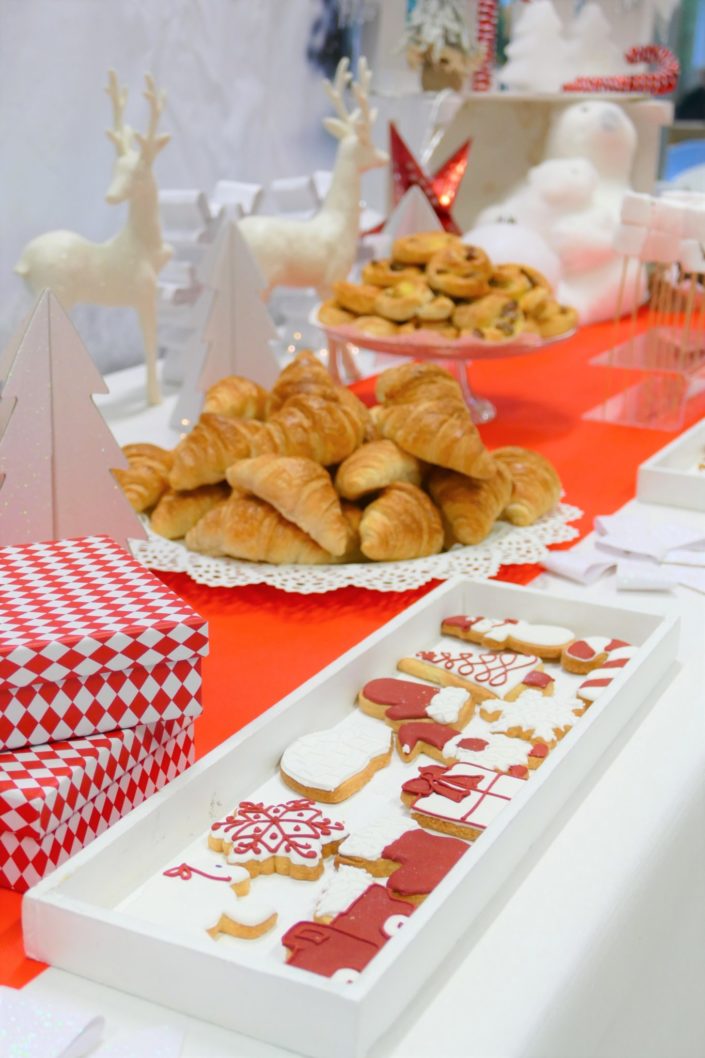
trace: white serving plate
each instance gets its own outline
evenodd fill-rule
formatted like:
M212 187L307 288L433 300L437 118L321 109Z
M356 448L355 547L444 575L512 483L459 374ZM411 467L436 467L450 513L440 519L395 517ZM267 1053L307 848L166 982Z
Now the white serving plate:
M513 872L584 779L599 772L605 753L655 685L668 672L676 657L678 620L566 598L505 584L469 582L456 577L432 592L347 653L210 754L31 890L23 901L23 927L27 955L234 1030L318 1058L359 1058L398 1019L499 889L510 884ZM393 671L398 658L437 641L441 617L460 612L490 614L567 625L579 635L600 634L627 639L641 650L529 780L522 791L352 984L334 981L285 965L282 953L263 959L255 947L267 941L218 943L174 934L176 930L129 915L122 906L168 863L178 863L209 826L264 783L272 784L282 750L299 734L332 726L349 714L359 688L367 680ZM340 806L323 806L332 818L346 818L346 806L364 798L371 785Z
M646 502L675 506L705 512L705 471L698 472L697 464L705 460L705 420L702 420L639 466L637 481L637 498Z

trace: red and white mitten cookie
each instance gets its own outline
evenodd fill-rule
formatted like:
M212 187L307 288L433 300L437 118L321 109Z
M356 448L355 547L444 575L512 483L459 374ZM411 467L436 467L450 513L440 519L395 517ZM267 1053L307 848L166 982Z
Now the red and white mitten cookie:
M366 889L346 910L335 916L330 923L310 922L297 922L282 936L282 943L287 951L287 964L329 977L342 983L352 983L377 953L405 924L414 907L407 902L395 899L385 886L374 884Z
M392 749L392 735L387 727L363 715L353 713L345 722L332 729L309 733L297 739L285 750L280 762L280 774L283 781L296 792L310 799L327 803L338 803L345 800L364 787L377 771L389 765Z
M334 854L347 833L344 823L326 818L319 808L308 799L298 799L274 805L242 801L233 814L212 825L208 840L209 847L225 854L227 863L245 867L252 876L275 873L305 880L316 880L323 872L323 858Z
M480 712L482 717L490 722L491 731L496 734L503 734L533 742L540 741L551 747L571 729L582 709L582 704L576 697L563 695L546 696L534 691L529 691L513 701L500 703L501 714L496 712L494 702L483 703Z
M467 850L467 845L454 839L433 837L414 825L380 848L376 845L377 857L366 859L349 855L345 848L345 842L341 845L336 862L353 866L361 866L377 877L388 876L387 886L392 895L417 905L430 893ZM368 836L362 830L363 839Z
M566 627L533 623L514 619L497 620L491 618L457 615L444 619L441 626L442 633L479 644L491 649L510 650L537 656L545 660L560 658L565 647L575 639L575 633Z
M554 679L542 670L542 664L538 657L507 651L476 653L468 649L461 649L457 642L442 640L432 648L419 651L413 657L400 659L397 666L399 670L444 686L459 686L468 689L477 701L489 698L511 700L531 688L547 694L552 693Z
M358 705L361 710L371 716L384 720L394 728L409 721L430 721L443 724L450 724L462 729L473 714L474 704L472 696L461 687L443 687L393 678L380 678L369 681L358 694Z
M411 807L413 818L425 828L473 841L489 826L514 796L524 788L525 780L472 764L459 763L446 767L435 765L421 768L418 776L405 782L402 787L402 801Z

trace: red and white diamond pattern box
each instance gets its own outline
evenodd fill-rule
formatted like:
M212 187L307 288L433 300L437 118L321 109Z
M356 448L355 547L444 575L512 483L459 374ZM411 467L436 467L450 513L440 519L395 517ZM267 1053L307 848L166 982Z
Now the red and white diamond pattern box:
M187 722L176 736L157 748L72 814L58 826L40 837L32 836L19 837L14 831L0 831L0 887L24 892L78 851L118 820L189 767L194 761L193 723Z
M0 548L0 750L14 748L192 716L200 714L201 661L208 649L206 621L108 537L98 536Z

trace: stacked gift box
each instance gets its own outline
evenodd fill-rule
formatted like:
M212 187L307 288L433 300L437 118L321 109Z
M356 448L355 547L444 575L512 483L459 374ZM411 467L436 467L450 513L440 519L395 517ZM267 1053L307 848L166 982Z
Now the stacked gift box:
M194 759L193 723L201 711L201 662L208 649L206 621L106 536L0 548L0 886L23 891L185 769Z

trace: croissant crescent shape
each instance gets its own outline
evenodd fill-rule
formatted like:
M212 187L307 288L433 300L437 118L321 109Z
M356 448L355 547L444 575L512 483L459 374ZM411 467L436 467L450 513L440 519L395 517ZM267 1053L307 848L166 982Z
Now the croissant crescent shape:
M296 395L288 399L285 405L264 424L257 436L252 452L262 453L264 444L283 455L307 457L323 465L331 465L340 462L353 452L363 441L368 417L367 409L350 393L347 398L332 391L326 396L312 393Z
M380 375L376 384L376 397L383 404L411 403L434 400L463 401L462 392L457 381L450 372L436 364L425 362L410 362L387 370Z
M508 446L495 450L492 454L495 460L505 466L510 473L513 483L511 498L502 514L502 518L518 526L529 526L555 506L559 499L562 491L561 481L554 467L545 457L534 451L515 446Z
M236 460L250 456L253 432L260 424L211 413L203 413L191 432L176 446L169 482L172 488L180 491L192 489L205 484L211 484L224 480L227 467Z
M294 360L283 369L269 396L268 407L268 415L275 413L293 396L308 393L318 394L335 391L336 387L329 373L311 351L303 350L297 354Z
M364 510L360 525L361 551L369 558L379 561L392 561L415 558L438 553L443 546L444 532L440 514L426 494L416 486L408 483L398 483L389 486Z
M269 503L285 518L296 525L333 556L341 556L349 546L351 532L349 524L343 514L340 502L327 472L311 459L271 455L264 455L250 459L241 460L228 469L229 484L253 494Z
M482 479L491 477L495 472L495 463L485 448L465 404L437 400L419 403L384 406L376 418L379 429L383 436L394 441L400 448L427 462L455 470L468 476Z
M203 409L205 413L214 413L234 418L263 419L266 411L269 395L260 385L248 379L238 376L229 376L212 385L206 392Z
M236 492L230 499L209 511L186 535L186 545L192 550L215 556L224 556L258 562L267 562L275 564L326 564L331 562L331 555L299 528L288 521L270 505L261 499Z
M169 489L164 493L151 514L150 523L152 529L161 536L170 539L182 538L209 510L226 500L230 494L230 489L225 482L209 485L205 485L186 492L179 492Z
M123 450L129 465L127 469L116 468L112 472L135 511L140 512L147 510L157 502L168 485L168 478L173 460L173 453L151 443L125 445Z
M509 501L512 490L511 476L504 465L498 462L495 476L484 480L470 478L453 471L434 467L428 482L428 488L433 499L440 509L449 530L447 543L457 542L468 545L476 544L484 540Z
M419 486L422 478L422 466L419 460L414 456L402 451L392 440L378 440L362 446L355 451L339 466L335 479L335 486L339 494L349 500L353 500L398 481L406 481Z

